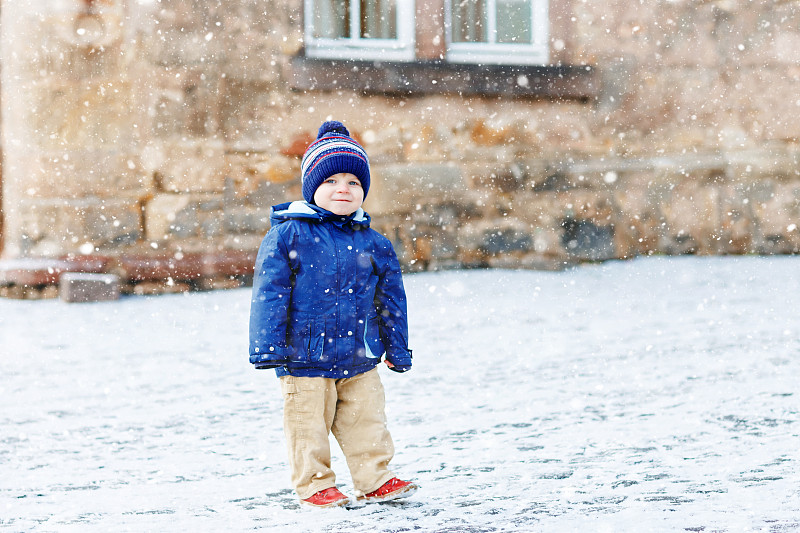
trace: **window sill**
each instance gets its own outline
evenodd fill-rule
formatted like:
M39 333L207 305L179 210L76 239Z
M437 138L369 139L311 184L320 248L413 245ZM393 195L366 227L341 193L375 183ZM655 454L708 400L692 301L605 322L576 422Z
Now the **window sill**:
M414 95L457 94L464 96L493 96L587 100L596 99L599 94L599 81L595 67L566 65L556 66L455 64L443 62L397 62L334 60L295 56L289 66L289 78L292 89L300 91L327 91L342 90L359 92L365 94Z

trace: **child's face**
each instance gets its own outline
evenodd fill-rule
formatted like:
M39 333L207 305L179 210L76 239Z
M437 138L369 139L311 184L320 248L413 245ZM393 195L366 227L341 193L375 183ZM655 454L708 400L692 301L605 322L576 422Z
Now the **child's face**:
M347 216L353 213L362 205L364 198L364 191L358 178L354 175L347 173L340 173L328 177L317 189L313 198L316 205L337 215Z

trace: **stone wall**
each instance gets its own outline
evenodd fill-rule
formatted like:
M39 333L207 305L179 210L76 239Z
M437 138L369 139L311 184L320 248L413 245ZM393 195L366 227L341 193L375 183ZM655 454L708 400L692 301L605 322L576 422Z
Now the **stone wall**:
M796 253L800 248L800 178L797 159L800 122L792 120L800 106L800 1L689 0L646 2L631 9L628 1L551 0L551 59L561 65L592 65L601 88L594 99L469 96L456 94L388 95L355 90L293 91L293 59L302 53L302 0L161 0L17 0L2 3L3 258L150 258L175 262L183 257L252 255L268 225L269 205L299 197L299 159L319 124L329 117L344 121L370 152L374 183L366 204L378 228L392 238L407 269L483 266L553 268L574 261L632 257L640 254ZM230 275L222 267L209 276Z

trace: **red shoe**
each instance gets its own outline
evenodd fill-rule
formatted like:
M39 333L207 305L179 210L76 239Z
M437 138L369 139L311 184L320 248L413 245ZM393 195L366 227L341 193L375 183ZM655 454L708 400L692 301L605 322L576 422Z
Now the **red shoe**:
M358 501L375 502L389 501L410 496L417 491L419 487L415 483L407 481L403 481L395 477L388 481L375 491L357 497Z
M332 487L318 492L306 499L302 499L300 503L319 508L324 508L345 506L350 503L350 499L335 487Z

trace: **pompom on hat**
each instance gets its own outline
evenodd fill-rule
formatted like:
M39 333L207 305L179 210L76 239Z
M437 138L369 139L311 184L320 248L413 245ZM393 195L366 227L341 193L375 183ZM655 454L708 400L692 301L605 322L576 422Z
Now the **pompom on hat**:
M361 183L366 198L370 184L370 174L368 157L362 146L350 137L350 133L342 123L337 121L327 121L320 126L317 138L307 149L303 157L301 165L302 175L302 193L305 200L313 204L313 198L317 188L330 176L341 173L347 173L355 175Z

